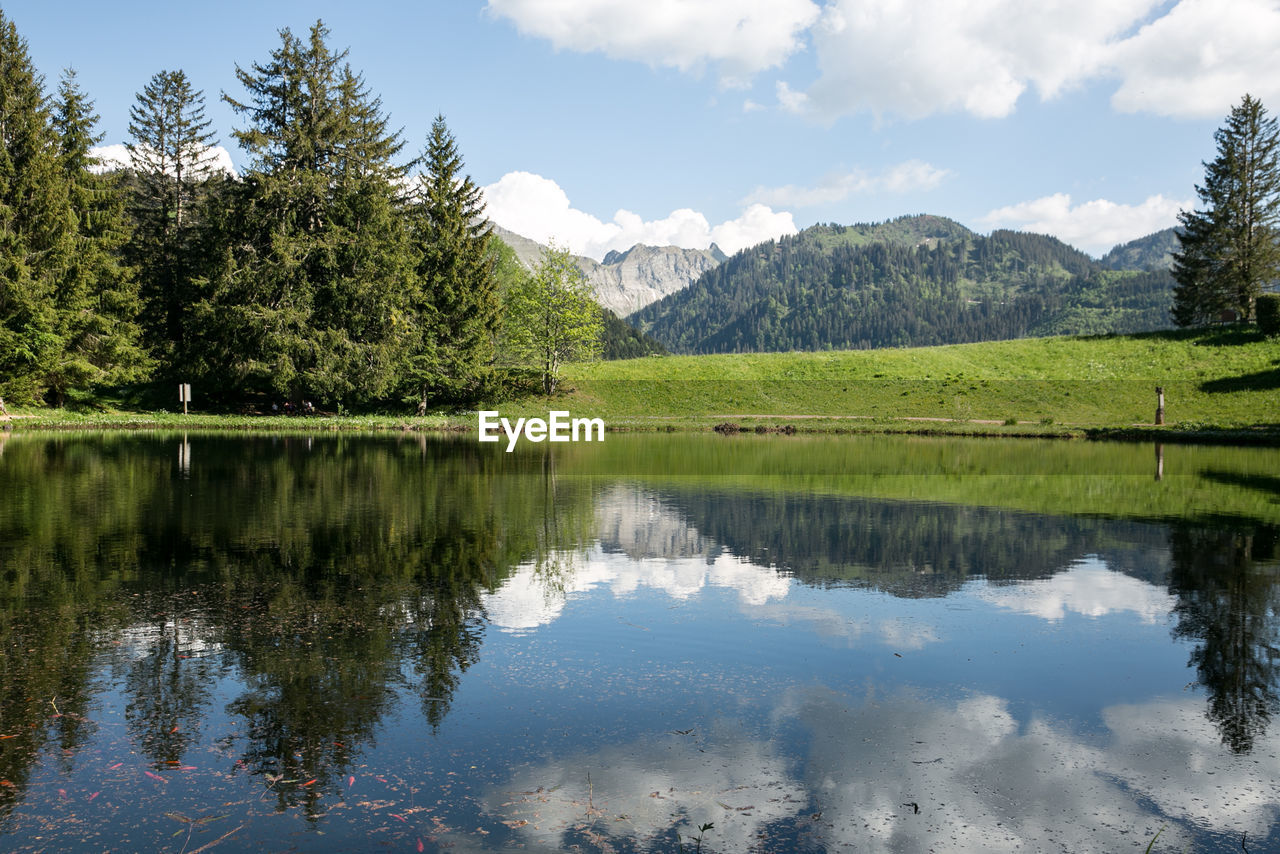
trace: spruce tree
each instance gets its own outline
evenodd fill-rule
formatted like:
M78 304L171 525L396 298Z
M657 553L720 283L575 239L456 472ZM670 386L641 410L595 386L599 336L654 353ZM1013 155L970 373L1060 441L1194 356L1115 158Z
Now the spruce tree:
M130 209L136 225L128 257L137 268L144 309L142 319L148 345L171 371L182 362L194 293L190 282L197 272L198 211L212 186L215 136L205 115L204 94L193 89L184 72L163 70L155 74L139 94L130 112L130 152L132 175Z
M67 188L57 156L57 144L46 105L42 79L30 61L26 42L0 9L0 396L14 402L32 402L43 395L47 378L63 350L58 328L57 296L73 249L74 220Z
M1177 283L1173 313L1174 321L1183 326L1212 322L1223 309L1234 309L1246 320L1253 315L1255 300L1265 285L1280 279L1280 131L1260 101L1247 94L1215 134L1218 156L1205 166L1205 183L1195 189L1204 208L1179 214L1181 251L1174 253L1173 275Z
M253 160L230 204L217 214L226 249L205 285L207 292L197 311L202 338L199 354L205 371L220 381L267 393L339 403L374 400L391 392L405 337L404 282L411 277L410 258L397 198L405 170L393 162L403 143L389 130L378 99L371 97L360 76L326 45L327 29L318 21L305 42L286 29L268 61L236 72L248 95L243 101L224 96L233 109L249 121L234 135Z
M95 174L100 162L90 152L103 137L94 130L99 116L93 113L93 104L80 89L74 71L65 71L54 102L52 124L58 138L58 158L75 218L74 247L56 293L57 329L62 348L45 381L55 403L61 404L69 391L86 389L94 384L127 382L144 377L149 362L139 343L137 288L130 269L120 262L120 253L129 236L119 175Z
M455 402L467 402L482 394L492 369L500 308L491 247L492 227L485 217L481 190L464 171L463 159L442 115L436 116L422 157L417 197L409 213L414 244L419 254L416 286L412 292L411 312L418 320L409 356L407 390L424 409L430 397Z

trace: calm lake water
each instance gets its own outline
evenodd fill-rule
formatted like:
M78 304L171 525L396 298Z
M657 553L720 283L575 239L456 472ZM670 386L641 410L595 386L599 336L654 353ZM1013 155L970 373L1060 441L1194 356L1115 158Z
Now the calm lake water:
M528 446L512 455L469 438L0 435L0 849L59 851L697 851L763 851L1145 851L1207 851L1280 851L1280 461L1277 449L932 439L610 435L603 445Z

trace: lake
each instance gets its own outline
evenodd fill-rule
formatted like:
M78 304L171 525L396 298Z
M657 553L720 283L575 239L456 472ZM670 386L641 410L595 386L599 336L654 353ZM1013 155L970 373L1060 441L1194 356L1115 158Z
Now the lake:
M479 445L473 437L167 434L11 434L0 434L0 849L15 851L716 851L1140 851L1209 851L1280 851L1280 449L982 439L611 434L599 445Z

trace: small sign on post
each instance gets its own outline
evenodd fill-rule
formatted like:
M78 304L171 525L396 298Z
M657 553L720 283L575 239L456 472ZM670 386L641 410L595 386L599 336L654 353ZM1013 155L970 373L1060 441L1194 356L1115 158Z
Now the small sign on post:
M188 405L191 401L191 386L187 383L179 384L179 395L180 401L183 405L184 416L188 414Z

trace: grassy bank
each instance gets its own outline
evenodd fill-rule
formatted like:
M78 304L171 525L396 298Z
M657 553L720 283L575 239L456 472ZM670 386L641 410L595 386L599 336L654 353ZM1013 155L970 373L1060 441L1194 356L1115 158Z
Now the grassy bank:
M791 424L800 429L913 429L922 431L1083 434L1090 431L1136 433L1154 425L1157 385L1166 391L1166 432L1214 430L1280 434L1280 340L1267 340L1250 330L1221 329L1204 332L1177 332L1122 336L1048 338L912 349L652 358L573 366L566 381L575 391L564 400L576 414L602 415L614 425L635 427L672 422L685 426L732 422L746 426ZM528 401L523 409L547 408L545 401Z
M884 432L1135 437L1183 436L1280 442L1280 340L1266 340L1250 329L1223 329L1117 336L1034 339L924 348L860 351L656 357L568 366L560 395L486 404L511 417L567 408L576 416L601 416L613 430L707 429L730 422L748 431L793 428L801 432ZM145 413L109 409L76 411L27 409L11 422L17 428L49 427L200 428L290 430L442 430L474 428L475 416L441 414L420 418L398 413L305 417ZM1166 426L1155 428L1156 386L1165 389Z

